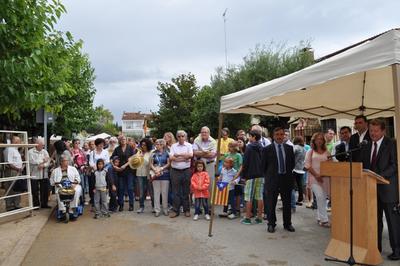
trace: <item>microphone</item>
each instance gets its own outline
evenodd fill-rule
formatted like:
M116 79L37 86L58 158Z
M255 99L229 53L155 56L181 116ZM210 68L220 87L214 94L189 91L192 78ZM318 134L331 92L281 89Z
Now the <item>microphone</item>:
M369 143L368 140L364 140L358 144L358 147L362 147L368 144Z

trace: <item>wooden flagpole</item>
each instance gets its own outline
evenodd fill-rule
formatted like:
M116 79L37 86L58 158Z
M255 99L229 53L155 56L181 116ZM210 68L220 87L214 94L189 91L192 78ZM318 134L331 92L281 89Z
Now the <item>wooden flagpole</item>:
M221 134L223 123L223 114L221 113L219 113L219 120L218 133L217 150L217 154L215 168L215 173L217 173L219 164L220 157L220 153L221 135L223 134ZM215 206L213 200L213 195L211 195L211 199L210 197L211 203L211 217L209 225L209 231L208 236L212 238L212 234L214 215L215 217L214 212ZM217 189L216 185L215 176L214 178L213 189L214 193L211 194L216 194L216 189Z
M395 126L395 135L399 136L400 132L400 91L399 93L400 85L400 65L398 64L393 64L392 66L393 88L394 92L395 114L394 118ZM396 141L397 145L396 144L397 150L397 165L400 166L400 145L399 141ZM397 207L397 213L399 213L400 215L400 180L398 176L399 196L399 203Z

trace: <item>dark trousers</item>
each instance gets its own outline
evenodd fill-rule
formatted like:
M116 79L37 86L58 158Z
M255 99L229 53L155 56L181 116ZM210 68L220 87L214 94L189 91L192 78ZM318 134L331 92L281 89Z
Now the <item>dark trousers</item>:
M267 209L268 225L276 226L276 208L278 196L280 193L283 205L283 223L285 227L291 225L291 194L292 188L279 188L276 190L267 190L267 196L266 194L267 201L267 205L268 205Z
M8 198L5 199L6 205L6 211L11 210L16 207L20 207L20 204L21 196L16 196ZM21 192L17 192L16 185L17 181L9 181L7 182L2 182L4 188L6 192L9 190L9 193L6 195L9 196L14 195ZM9 168L7 166L4 173L4 177L12 177L20 175L20 172Z
M204 213L207 214L208 214L209 211L208 206L208 199L206 198L195 198L195 214L200 215L201 212L200 211L201 205L204 209Z
M93 191L95 187L95 177L94 173L92 173L88 176L89 194L91 207L92 205L94 208L94 193Z
M383 221L383 211L385 214L389 235L390 245L393 251L400 253L400 215L396 214L393 210L397 203L384 203L378 198L378 204L377 208L378 212L377 216L378 220L378 248L381 253L382 251L382 243Z
M191 172L189 168L181 170L176 169L172 168L170 174L171 182L172 186L173 200L173 208L175 212L179 214L180 207L182 204L184 212L190 212L189 198L190 188L190 184Z
M228 204L223 208L223 212L227 212L228 210L228 206L231 205L231 212L234 214L238 213L237 212L236 208L235 195L235 189L233 189L229 191L228 198Z
M117 191L112 191L110 190L109 194L110 198L109 203L109 209L110 211L114 211L116 210L118 206L117 197Z
M31 184L32 194L33 204L35 207L40 206L44 207L48 205L49 187L49 180L47 179L31 179Z
M303 200L303 194L304 196L303 189L303 178L304 174L301 174L294 172L295 181L298 189L298 198L297 202L302 202Z
M118 191L118 203L120 206L124 206L124 199L125 191L127 191L129 199L129 205L133 207L134 201L134 179L135 179L133 174L132 173L128 173L121 176L119 176Z

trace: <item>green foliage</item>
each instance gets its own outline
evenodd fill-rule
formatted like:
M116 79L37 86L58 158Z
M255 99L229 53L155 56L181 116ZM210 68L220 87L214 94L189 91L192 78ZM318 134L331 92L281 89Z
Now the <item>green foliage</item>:
M159 82L157 89L159 91L160 103L158 112L154 114L154 119L150 126L153 130L153 134L157 136L162 136L165 132L170 131L174 133L180 129L185 130L189 135L193 135L191 114L194 109L193 103L199 89L196 84L196 79L194 75L190 73L186 74L182 74L175 78L171 78L171 83L163 83Z
M94 116L95 116L91 123L86 125L85 128L86 128L88 133L95 134L106 133L112 135L117 135L119 131L119 129L118 124L114 124L113 121L114 118L110 110L106 109L102 104L94 109Z
M27 112L33 112L44 107L47 111L57 114L56 124L53 128L57 133L69 135L72 131L76 132L81 130L86 125L94 120L93 99L95 92L93 83L94 79L94 70L91 66L88 57L81 52L82 42L75 42L70 32L63 33L56 31L54 27L61 15L66 11L63 5L57 0L16 0L12 1L0 0L0 116L7 117L9 121L15 122L14 127L18 127ZM35 125L35 120L30 120L28 124Z
M16 117L20 117L20 111L27 110L36 110L46 105L46 96L50 99L57 95L68 95L74 92L66 81L66 77L69 73L69 68L64 68L68 63L68 47L70 43L62 38L60 33L54 32L53 27L58 18L66 10L57 0L50 3L44 0L35 1L22 0L9 1L5 0L0 2L0 89L1 93L0 102L0 114L5 114ZM56 104L47 108L55 111L60 110L61 106Z
M308 43L301 42L298 46L287 48L283 45L274 46L272 43L269 47L263 47L257 46L255 50L245 57L242 65L229 67L225 73L221 68L217 69L217 73L212 77L211 86L206 86L199 92L195 102L195 111L192 118L194 126L198 128L202 125L209 125L213 135L216 136L218 127L218 117L220 106L220 100L221 96L229 94L294 72L310 65L313 63L313 55L305 48L310 47ZM224 116L224 127L228 127L234 135L238 129L248 129L250 125L250 116L242 114L230 114ZM261 121L263 125L271 127L277 123L275 118L262 117Z
M94 70L91 65L88 56L81 53L82 42L77 42L71 49L70 65L71 69L71 74L68 80L68 82L74 90L74 95L62 95L51 101L54 103L59 103L62 107L61 111L58 115L56 121L56 133L64 135L69 135L73 132L79 132L96 122L97 117L96 112L93 108L93 101L96 91L94 87Z

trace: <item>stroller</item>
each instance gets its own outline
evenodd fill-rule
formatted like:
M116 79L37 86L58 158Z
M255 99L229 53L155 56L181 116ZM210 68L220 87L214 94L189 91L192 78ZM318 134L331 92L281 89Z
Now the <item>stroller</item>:
M83 209L82 198L81 198L78 206L74 211L73 213L70 213L70 202L73 201L75 195L75 191L73 187L72 186L73 183L69 180L67 179L63 179L60 183L56 184L61 186L61 187L58 191L60 201L62 201L63 202L66 209L65 213L57 208L56 213L56 217L58 222L63 220L66 224L67 223L72 219L76 220L79 216L83 214Z

